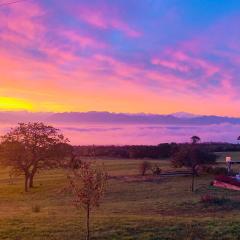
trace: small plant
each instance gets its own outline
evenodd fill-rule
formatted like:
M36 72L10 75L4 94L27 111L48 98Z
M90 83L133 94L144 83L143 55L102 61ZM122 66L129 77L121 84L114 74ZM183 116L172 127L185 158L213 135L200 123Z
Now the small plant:
M86 240L90 240L90 214L94 208L99 206L105 191L106 184L107 178L107 172L95 166L90 162L82 162L79 168L73 170L71 175L68 176L70 184L70 188L73 195L73 199L74 205L78 208L83 208L86 212L86 227L87 229Z
M139 170L141 175L144 176L149 169L151 169L151 163L148 161L143 161L140 165L140 166Z
M38 205L33 205L32 208L32 212L35 213L39 213L41 211L41 207Z

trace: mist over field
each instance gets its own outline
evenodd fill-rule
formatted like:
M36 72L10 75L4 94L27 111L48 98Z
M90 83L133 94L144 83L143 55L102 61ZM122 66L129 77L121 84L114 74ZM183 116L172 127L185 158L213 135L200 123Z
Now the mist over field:
M69 138L72 144L89 145L93 144L102 145L137 145L141 144L148 145L157 144L165 142L184 142L189 141L190 136L197 135L201 136L202 141L207 142L215 141L220 142L229 142L234 143L240 133L240 118L235 118L212 116L198 116L185 113L180 113L167 115L147 114L132 114L101 112L88 112L66 113L42 113L20 112L0 112L0 135L6 132L12 127L16 126L18 122L41 121L52 125L58 128L63 132L65 136Z
M72 144L78 145L89 145L93 144L100 145L134 145L136 144L153 145L165 142L185 142L190 140L190 136L198 134L204 142L214 141L215 142L231 142L235 143L240 131L240 124L229 124L229 123L206 125L167 125L133 124L69 124L63 124L53 123L51 124L61 129L65 136L69 138ZM12 127L17 124L0 124L0 133L1 135L6 132Z
M240 132L240 125L226 124L213 125L201 126L185 126L163 125L137 125L139 124L131 125L72 125L58 126L63 132L71 141L72 144L87 144L125 145L129 145L142 144L146 145L157 144L165 142L184 142L189 141L190 137L196 134L201 136L202 141L208 141L235 142Z

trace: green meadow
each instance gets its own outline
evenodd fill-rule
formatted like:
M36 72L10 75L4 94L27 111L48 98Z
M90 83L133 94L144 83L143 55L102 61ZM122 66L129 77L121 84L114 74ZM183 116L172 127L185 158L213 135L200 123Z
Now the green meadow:
M124 239L129 240L138 239L142 240L199 239L225 239L234 240L240 239L240 192L227 190L212 187L210 183L214 177L210 175L200 175L196 181L196 190L193 194L190 189L191 176L159 177L152 179L138 177L141 160L115 159L96 159L96 163L103 164L110 177L107 184L107 190L100 207L93 212L91 219L92 239L105 240ZM34 188L28 193L23 192L23 181L21 177L9 180L7 169L0 169L0 239L23 240L74 240L85 239L85 212L73 206L71 195L68 190L67 170L50 170L42 172L37 175ZM202 196L207 194L227 199L219 204L205 204L200 201ZM158 163L162 171L173 171L169 160L154 160L153 163ZM240 153L222 153L218 161L224 161L224 157L230 154L236 159ZM219 167L224 164L218 163Z

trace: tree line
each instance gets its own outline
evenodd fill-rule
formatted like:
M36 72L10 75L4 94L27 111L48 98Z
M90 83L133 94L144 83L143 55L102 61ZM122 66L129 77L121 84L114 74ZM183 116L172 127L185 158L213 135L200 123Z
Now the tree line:
M79 156L86 157L91 157L93 153L97 157L121 158L136 159L136 158L141 159L147 158L156 159L161 159L168 158L172 156L182 148L189 146L190 143L162 143L157 145L132 145L118 146L114 145L108 146L95 146L91 145L87 146L76 146L74 147ZM225 152L240 151L240 144L224 143L214 143L216 142L203 143L199 142L198 145L201 148L209 152Z
M177 144L173 143L171 144L165 143L156 146L152 145L135 145L117 146L113 145L109 146L75 146L76 151L77 151L80 156L87 157L92 156L94 150L94 155L97 157L123 158L153 158L151 159L167 158L171 156L173 151Z

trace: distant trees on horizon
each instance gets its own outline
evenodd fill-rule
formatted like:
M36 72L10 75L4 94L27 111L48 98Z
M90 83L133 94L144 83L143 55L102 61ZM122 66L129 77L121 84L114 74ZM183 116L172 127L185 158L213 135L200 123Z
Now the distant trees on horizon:
M94 148L94 156L97 157L122 158L133 159L142 159L146 158L155 159L165 159L169 158L183 146L190 145L193 141L197 142L200 147L210 152L219 152L236 151L240 151L240 144L222 143L202 143L198 140L194 138L195 139L191 139L191 143L162 143L158 145L132 145L118 146L114 145L110 146L98 146L100 145L92 146L74 146L75 151L79 153L77 154L82 157L91 157Z

